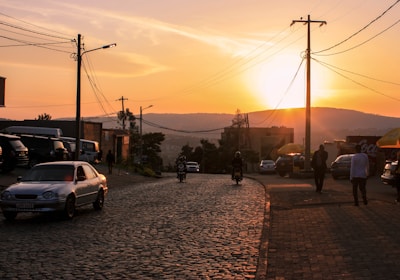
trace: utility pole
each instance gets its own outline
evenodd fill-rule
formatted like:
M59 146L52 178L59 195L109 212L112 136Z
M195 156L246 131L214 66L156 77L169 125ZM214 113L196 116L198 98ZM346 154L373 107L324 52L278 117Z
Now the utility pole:
M304 167L306 172L311 171L310 157L311 155L310 149L311 143L311 88L310 84L311 80L310 55L311 50L310 25L312 23L319 23L321 26L328 23L325 21L320 21L310 20L310 16L309 14L307 20L299 19L301 20L293 20L291 24L292 25L296 23L302 23L307 24L308 29L306 59L307 57L307 85L306 108L306 121L305 144L305 165Z
M81 126L81 63L82 59L81 48L81 34L78 34L77 43L77 83L76 104L76 110L75 131L75 152L74 159L79 161L80 149Z
M122 127L125 132L126 127L125 122L126 117L125 113L127 112L125 112L124 103L125 100L129 100L126 98L123 97L123 96L116 101L122 101Z

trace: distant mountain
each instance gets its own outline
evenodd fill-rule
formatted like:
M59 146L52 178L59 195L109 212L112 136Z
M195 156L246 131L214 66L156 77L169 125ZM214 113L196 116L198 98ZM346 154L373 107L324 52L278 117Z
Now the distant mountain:
M381 135L393 128L400 126L400 118L390 117L364 113L353 110L330 108L321 108L317 107L311 109L311 134L312 142L345 138L348 135ZM230 126L235 115L231 114L194 113L190 114L160 114L150 113L143 115L143 132L149 132L160 131L166 134L188 136L196 138L219 139L224 127ZM297 109L290 109L270 110L248 113L249 123L250 127L285 127L294 128L295 134L295 142L302 142L305 134L305 108L299 108ZM115 128L120 126L117 122L113 121L109 118L92 118L89 120L102 122L104 128Z
M213 143L217 143L221 136L224 127L230 127L235 114L213 114L203 113L181 114L160 114L150 113L143 115L143 133L152 132L163 132L166 136L166 140L162 148L164 153L163 157L166 164L172 160L179 153L180 149L183 145L188 144L193 147L200 146L200 139L206 139ZM400 118L390 117L364 113L353 110L330 108L321 108L317 107L311 109L311 148L314 149L321 143L325 141L332 141L336 139L344 139L350 135L359 135L380 136L395 127L400 127ZM297 109L290 109L270 110L248 113L250 127L285 127L294 128L295 138L295 143L304 143L305 131L305 108L299 108ZM86 120L97 122L102 122L104 128L121 128L120 124L110 118L91 118ZM139 126L139 119L137 123Z

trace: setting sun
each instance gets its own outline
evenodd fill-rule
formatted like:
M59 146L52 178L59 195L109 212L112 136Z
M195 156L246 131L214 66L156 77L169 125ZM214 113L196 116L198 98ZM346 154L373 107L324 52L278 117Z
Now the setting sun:
M249 75L248 79L250 91L268 108L272 109L295 108L304 107L306 102L306 59L302 63L302 58L298 55L290 54L292 55L278 55L254 68ZM317 73L313 73L313 79L312 83L314 89L320 80ZM314 104L318 96L314 95L312 100Z

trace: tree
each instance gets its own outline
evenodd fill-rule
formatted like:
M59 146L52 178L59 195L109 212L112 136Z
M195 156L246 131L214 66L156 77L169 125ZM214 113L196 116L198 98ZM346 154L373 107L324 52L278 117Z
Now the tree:
M122 125L122 129L125 130L126 128L125 122L128 121L130 124L130 128L135 119L136 119L132 112L130 112L129 108L126 108L125 111L119 111L117 116L120 124Z
M52 119L51 115L47 114L48 113L45 113L38 115L37 119L34 120L50 120Z
M187 160L194 161L194 159L192 159L192 156L194 148L190 146L187 144L185 145L181 148L181 154L185 156Z
M200 166L202 171L206 173L216 173L220 171L219 168L219 156L218 149L214 143L210 143L207 139L203 139L199 142L201 143L202 153L203 153L202 160Z
M158 155L161 151L161 143L165 140L165 136L163 133L157 132L155 133L149 133L143 134L142 139L143 144L142 145L142 153L143 157L147 158L147 163L153 170L160 171L160 169L162 165L162 158Z

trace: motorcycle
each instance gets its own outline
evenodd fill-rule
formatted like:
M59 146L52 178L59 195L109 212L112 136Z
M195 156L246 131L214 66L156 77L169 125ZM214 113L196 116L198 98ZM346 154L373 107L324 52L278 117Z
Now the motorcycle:
M240 181L242 181L243 178L241 173L241 169L238 167L234 167L233 176L233 180L235 180L237 185L238 185Z
M182 181L186 179L186 171L185 164L183 163L179 163L178 166L178 171L177 171L179 182L184 182Z

